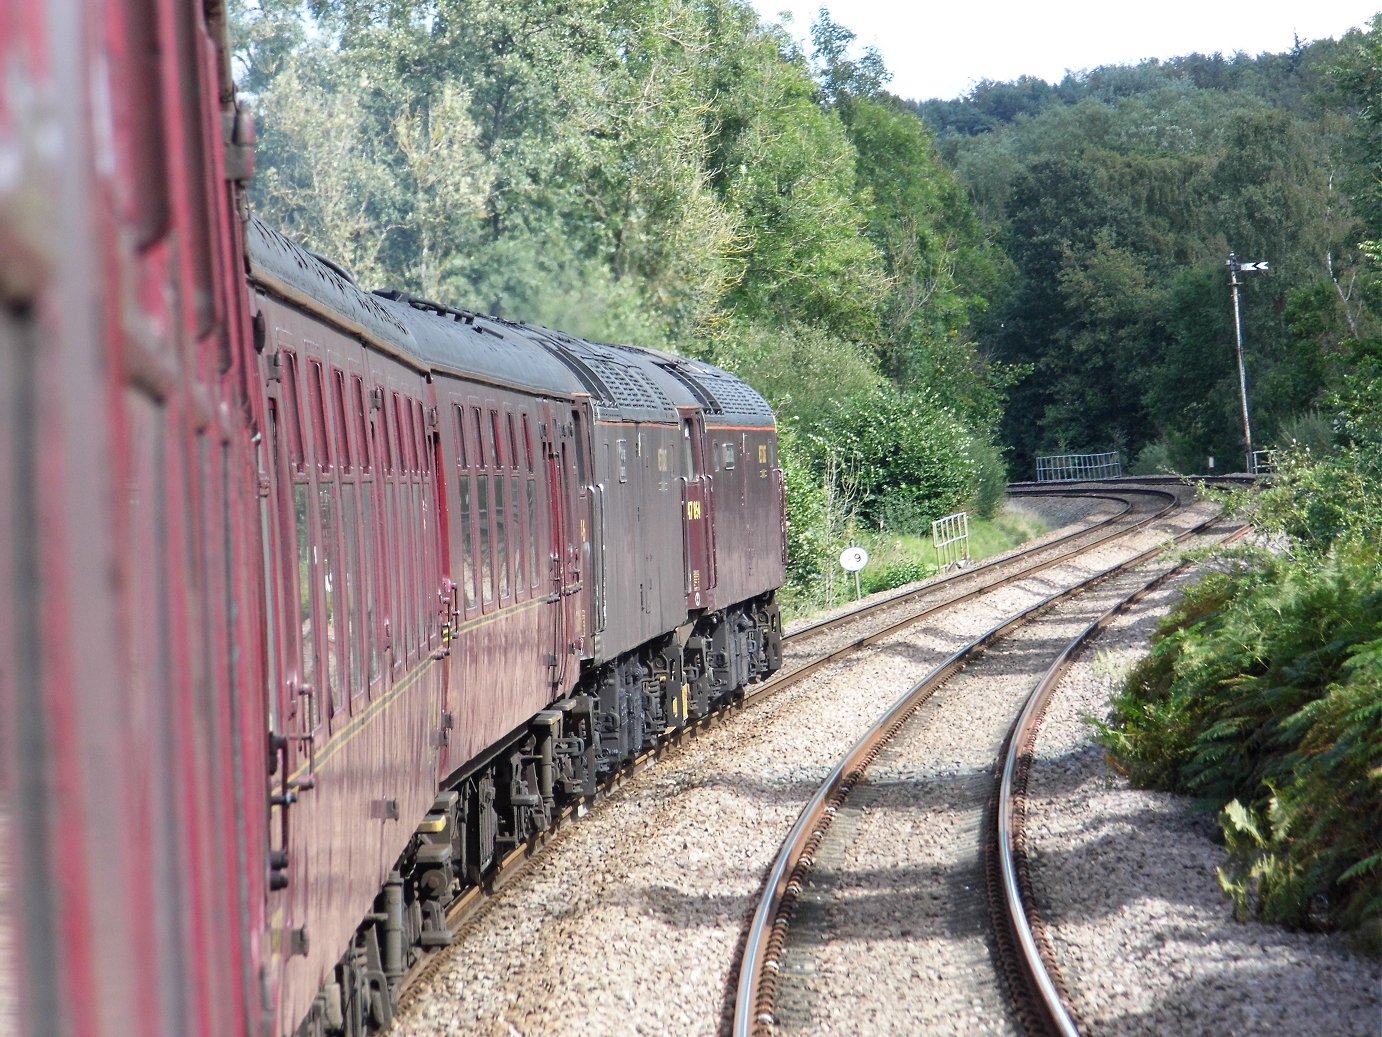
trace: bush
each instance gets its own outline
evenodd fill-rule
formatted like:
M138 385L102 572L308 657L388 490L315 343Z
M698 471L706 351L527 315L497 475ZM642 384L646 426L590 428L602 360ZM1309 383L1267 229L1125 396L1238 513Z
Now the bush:
M787 495L788 529L787 533L788 549L787 577L789 584L800 590L812 587L817 581L824 566L830 562L831 542L824 514L824 503L822 489L801 451L799 437L790 424L779 426L779 459L784 472Z
M898 502L913 504L931 518L951 513L972 493L975 474L969 451L970 436L956 418L927 392L903 392L891 386L880 386L862 396L831 406L831 417L805 438L819 472L837 468L844 495L854 501L861 523L877 528L890 501L895 510Z
M1170 447L1163 441L1158 441L1143 447L1129 467L1129 475L1139 476L1157 475L1175 471L1172 464Z
M861 588L864 595L872 594L928 579L936 573L937 569L920 561L911 560L891 563L881 567L867 569L861 573Z
M1192 591L1163 629L1159 643L1132 673L1100 737L1139 785L1191 793L1219 811L1231 858L1220 876L1242 913L1297 927L1355 927L1382 916L1382 560L1376 548L1343 548L1305 562L1257 554L1239 571L1213 575Z
M1008 471L998 448L988 441L971 439L968 451L974 473L974 487L971 505L977 515L986 519L992 519L1005 498L1008 482Z

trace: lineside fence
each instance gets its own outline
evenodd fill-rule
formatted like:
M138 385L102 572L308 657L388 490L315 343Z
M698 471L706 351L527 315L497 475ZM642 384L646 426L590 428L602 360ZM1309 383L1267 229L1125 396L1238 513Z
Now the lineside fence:
M1118 452L1107 453L1056 455L1036 458L1037 482L1078 481L1121 478L1123 474L1122 463Z
M933 544L939 565L945 570L962 567L970 563L969 532L969 517L967 512L961 512L933 521L932 526Z

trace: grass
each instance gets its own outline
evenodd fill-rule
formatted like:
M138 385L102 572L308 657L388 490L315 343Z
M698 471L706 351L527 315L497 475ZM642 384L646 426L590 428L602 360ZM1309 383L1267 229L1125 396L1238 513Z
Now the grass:
M860 591L865 595L883 591L928 578L938 573L942 568L929 536L895 534L861 533L856 541L869 552L869 562L860 574ZM1049 528L1037 515L1010 501L990 520L970 517L970 556L971 564L1010 550L1047 532ZM792 588L781 595L784 612L789 619L799 617L854 600L854 579L837 568L830 579L807 593Z

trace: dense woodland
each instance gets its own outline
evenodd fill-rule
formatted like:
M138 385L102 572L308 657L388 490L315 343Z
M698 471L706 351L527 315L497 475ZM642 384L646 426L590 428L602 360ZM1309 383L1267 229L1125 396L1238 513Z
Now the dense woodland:
M391 0L246 0L236 8L239 85L257 106L261 132L255 205L285 231L346 265L365 287L387 286L600 339L640 342L711 360L745 375L777 406L789 438L797 581L809 583L847 520L906 533L962 505L990 507L1005 476L1029 478L1034 454L1120 449L1139 471L1244 468L1226 257L1271 261L1272 273L1245 275L1244 324L1256 446L1329 441L1328 401L1357 346L1375 333L1379 270L1365 243L1382 236L1372 109L1377 30L1262 57L1195 56L1071 75L1061 82L983 83L964 99L910 103L889 95L883 61L822 13L804 53L779 29L762 25L743 0Z
M765 392L780 414L791 500L793 585L808 598L846 537L866 528L903 534L962 506L991 511L1007 477L1030 478L1035 454L1119 450L1141 472L1244 468L1227 258L1271 262L1271 272L1244 275L1244 327L1255 446L1280 448L1275 486L1253 506L1278 549L1247 553L1193 597L1130 684L1104 736L1137 780L1198 795L1219 808L1233 857L1223 881L1244 910L1302 926L1343 925L1382 933L1382 278L1382 15L1366 30L1273 55L1195 56L1073 74L1061 82L983 83L962 99L913 102L890 96L884 63L823 14L805 53L740 0L243 0L233 4L240 86L258 110L260 136L254 205L282 229L349 268L364 287L386 286L587 336L664 347L733 368Z

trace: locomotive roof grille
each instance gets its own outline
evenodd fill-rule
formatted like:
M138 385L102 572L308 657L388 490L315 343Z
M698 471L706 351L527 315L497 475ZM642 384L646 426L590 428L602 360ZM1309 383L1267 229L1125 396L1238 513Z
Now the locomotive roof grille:
M535 339L553 356L573 373L590 393L593 401L612 406L615 401L612 392L602 379L581 359L561 343L553 340L558 336L551 333L534 334Z
M613 351L559 332L546 329L531 329L538 340L587 387L597 407L669 413L674 409L670 400L660 387L634 366L624 364Z
M686 386L707 413L724 414L724 409L717 398L709 392L705 386L680 364L672 362L658 362L661 367Z
M672 404L665 394L638 369L624 366L612 360L600 366L602 375L615 392L616 402L623 406L652 410L672 410Z
M749 418L773 420L772 410L762 396L747 383L727 374L716 374L712 384L712 390L720 406L719 412Z

